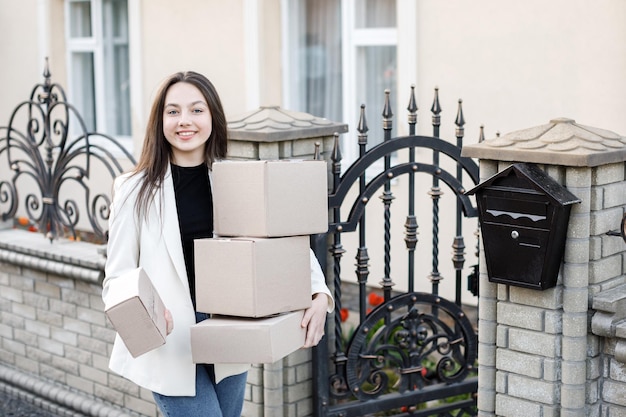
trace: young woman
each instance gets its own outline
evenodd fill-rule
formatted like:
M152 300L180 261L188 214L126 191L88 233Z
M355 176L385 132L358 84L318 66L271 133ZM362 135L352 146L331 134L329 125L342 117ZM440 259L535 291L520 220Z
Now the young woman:
M239 417L242 409L248 364L221 364L197 365L192 362L190 340L190 327L208 316L195 311L193 239L212 237L213 231L211 181L211 164L227 155L227 123L219 96L211 82L203 75L193 72L181 72L172 75L164 83L158 93L151 110L141 156L135 170L116 178L109 222L109 235L103 292L105 302L110 295L109 283L139 266L143 267L167 307L166 316L168 335L165 345L135 358L131 356L121 339L117 335L110 360L110 368L115 372L151 391L159 408L166 417L182 416ZM305 313L301 326L307 328L305 347L315 346L323 336L326 313L332 311L334 303L317 260L311 251L312 305Z

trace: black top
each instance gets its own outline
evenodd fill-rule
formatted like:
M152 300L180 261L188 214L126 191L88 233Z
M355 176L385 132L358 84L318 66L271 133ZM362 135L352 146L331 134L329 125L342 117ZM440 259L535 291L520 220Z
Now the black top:
M191 167L182 167L172 164L171 165L182 244L192 301L195 308L195 278L194 255L194 239L209 238L213 236L213 204L207 165L203 163L202 165Z

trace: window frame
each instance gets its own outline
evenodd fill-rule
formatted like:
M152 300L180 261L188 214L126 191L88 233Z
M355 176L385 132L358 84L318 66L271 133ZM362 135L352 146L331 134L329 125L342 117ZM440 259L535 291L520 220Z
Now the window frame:
M360 107L353 102L356 96L357 82L357 52L358 48L374 46L391 46L396 48L396 66L399 67L400 57L399 29L400 21L397 17L395 27L356 28L357 0L340 0L341 4L342 70L342 100L341 107L343 115L341 122L347 123L350 128L349 138L356 137ZM282 31L285 46L282 51L283 72L283 102L287 108L292 108L297 104L295 99L298 73L297 58L292 52L296 49L297 44L292 33L291 18L296 11L289 0L282 0ZM350 139L343 141L352 145L341 148L346 167L358 158L358 145L355 140ZM399 17L406 6L403 0L396 0L396 15ZM380 126L380 121L367 120L371 130ZM384 103L384 95L381 91L380 112ZM392 109L395 108L395 102L396 98L392 97ZM398 77L396 84L400 83Z
M397 22L395 28L356 28L356 0L342 0L342 26L343 48L342 73L351 75L344 78L342 95L344 120L355 130L359 121L359 107L354 101L357 89L357 48L376 46L392 46L398 50L398 35ZM358 145L346 147L343 151L346 158L350 163L358 158ZM379 129L382 124L379 120L366 120L370 129ZM384 98L383 92L381 92L380 113L382 113ZM396 9L400 5L396 3ZM354 130L353 135L358 134ZM398 61L396 57L396 67Z
M104 59L105 49L103 27L102 23L104 10L102 0L64 0L64 6L65 20L64 25L66 45L66 66L69 81L75 78L74 70L72 62L74 53L83 53L88 52L93 54L94 78L95 132L101 133L114 138L129 152L133 153L133 129L132 116L129 115L131 121L130 132L127 136L112 133L106 130L106 114L107 110L106 101L107 96L105 79L106 63ZM91 37L72 37L70 11L71 3L89 2L91 6ZM136 0L127 0L128 45L129 55L129 71L131 83L129 101L131 110L136 100L134 92L133 82L136 78L134 75L132 59L133 53L133 36L131 21L135 14ZM77 100L71 82L67 89L68 101L73 104ZM122 154L113 146L109 147L104 140L103 145L117 156Z

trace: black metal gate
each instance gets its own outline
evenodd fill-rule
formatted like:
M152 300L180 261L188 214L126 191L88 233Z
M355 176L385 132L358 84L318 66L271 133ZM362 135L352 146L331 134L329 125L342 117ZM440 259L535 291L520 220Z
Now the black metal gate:
M328 233L313 237L313 247L325 270L332 271L332 283L336 304L334 316L327 326L327 335L313 352L314 392L314 415L320 417L385 416L476 416L477 368L477 339L473 324L461 308L462 272L465 262L463 218L476 218L476 209L464 192L463 180L478 183L478 167L473 160L460 156L465 124L460 99L456 122L456 146L439 138L441 108L436 88L432 109L433 136L416 136L417 108L412 86L408 110L409 136L391 138L392 114L387 90L383 115L383 142L366 151L368 130L362 105L358 130L359 158L342 174L338 135L332 157L333 188L329 198L331 216ZM452 191L456 207L454 234L452 238L452 260L455 277L456 298L452 302L439 295L442 276L439 268L440 204L443 195L442 184ZM392 205L396 197L393 191L402 176L408 183L407 207L392 207L404 213L404 240L408 265L406 290L396 291L391 271ZM370 272L366 227L366 209L374 194L382 191L384 232L383 257L384 278L374 287L367 285ZM426 204L416 193L417 175L431 176L432 182L428 190L430 209L432 265L415 265L418 246L418 222L415 203ZM342 243L342 235L358 232L358 247L356 251L356 281L352 309L347 308L347 296L342 297L342 259L345 253ZM342 323L350 313L358 315L358 322L353 332L347 335ZM416 281L421 277L429 280L430 291L415 291ZM432 162L417 162L416 152L432 154ZM476 296L477 265L468 280ZM451 169L450 173L440 159L443 155ZM344 207L350 207L348 214L342 217ZM477 223L471 234L477 239Z

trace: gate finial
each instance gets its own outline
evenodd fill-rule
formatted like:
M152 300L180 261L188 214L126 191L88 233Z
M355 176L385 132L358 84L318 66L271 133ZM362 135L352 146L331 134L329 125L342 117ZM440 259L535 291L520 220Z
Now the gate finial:
M460 129L464 126L465 122L463 114L462 105L462 99L458 99L458 108L457 117L455 121L456 127L457 125Z
M433 103L431 109L432 114L433 136L439 137L439 129L441 122L441 118L440 114L442 110L439 101L439 93L438 95L439 88L435 86L435 94Z
M48 57L45 57L45 61L43 74L42 74L44 77L46 85L50 85L51 81L51 74L49 68L49 61Z
M383 129L387 131L391 131L392 127L392 119L393 115L390 102L390 90L386 88L385 92L385 101L384 108L382 113L383 119Z
M431 111L433 115L437 116L441 113L442 109L439 102L439 95L438 90L439 92L439 87L435 87L434 92L435 90L433 103L431 107Z
M411 92L408 106L407 107L408 113L409 111L408 118L408 122L413 125L417 123L417 113L418 107L416 102L415 93L415 86L413 83L411 86Z
M332 162L333 160L333 173L338 175L341 171L341 163L342 157L339 142L339 134L335 132L334 137L334 142L333 151L331 157Z
M462 99L458 99L458 109L457 116L455 122L456 127L457 125L456 132L456 136L459 142L460 142L464 135L464 126L465 122L463 114L462 105Z
M367 145L368 137L367 133L369 129L367 124L365 112L365 104L361 104L360 114L359 121L357 127L357 131L359 132L358 139L358 143L361 147Z

